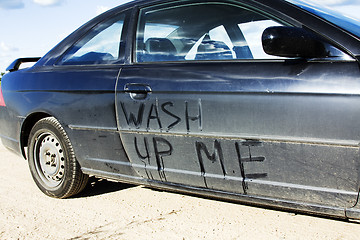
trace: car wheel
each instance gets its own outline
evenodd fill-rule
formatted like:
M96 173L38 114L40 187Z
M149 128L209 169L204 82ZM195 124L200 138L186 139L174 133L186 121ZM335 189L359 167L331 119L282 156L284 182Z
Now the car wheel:
M29 136L28 155L28 161L30 170L33 178L40 190L49 196L57 198L65 198L76 194L83 190L88 181L88 175L82 173L80 166L76 159L71 143L64 129L56 119L52 117L48 117L37 122L32 129Z

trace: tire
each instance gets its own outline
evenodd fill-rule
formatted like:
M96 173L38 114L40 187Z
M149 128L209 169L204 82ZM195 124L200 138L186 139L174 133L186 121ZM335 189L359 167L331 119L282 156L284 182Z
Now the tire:
M35 124L31 131L29 136L28 153L28 162L31 174L36 184L41 191L50 197L59 198L66 198L79 193L84 189L88 181L88 175L82 173L80 166L76 159L71 143L65 131L58 121L53 117L49 117L40 120Z

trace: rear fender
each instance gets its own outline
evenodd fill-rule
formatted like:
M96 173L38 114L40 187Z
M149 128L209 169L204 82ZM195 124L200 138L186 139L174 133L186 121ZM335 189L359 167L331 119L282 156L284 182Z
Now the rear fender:
M21 149L22 154L25 159L27 159L26 154L25 147L29 146L28 145L28 141L29 135L31 130L35 124L35 123L44 118L52 116L50 114L42 112L36 112L38 113L33 113L27 117L26 118L23 123L21 129L20 143Z

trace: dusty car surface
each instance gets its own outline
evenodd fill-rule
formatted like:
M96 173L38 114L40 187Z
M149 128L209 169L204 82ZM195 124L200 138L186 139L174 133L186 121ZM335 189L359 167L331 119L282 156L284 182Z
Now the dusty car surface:
M357 22L320 8L300 1L264 0L220 0L216 1L196 0L148 0L132 2L110 10L85 24L41 58L19 58L11 64L1 83L0 106L0 135L4 145L27 158L34 181L45 194L58 198L65 198L79 193L85 186L90 175L160 188L249 203L348 218L360 219L360 210L358 202L360 175L359 145L360 141L360 29ZM33 67L19 70L21 62L36 61Z

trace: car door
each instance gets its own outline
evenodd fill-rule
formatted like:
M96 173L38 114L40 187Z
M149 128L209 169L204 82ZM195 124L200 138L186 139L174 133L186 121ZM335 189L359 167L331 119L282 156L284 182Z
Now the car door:
M236 194L343 207L351 207L356 203L358 188L358 141L359 137L357 118L360 112L358 94L360 90L358 65L356 61L339 50L333 58L308 60L279 58L264 54L261 44L261 34L268 26L292 25L277 16L268 14L262 9L229 1L214 2L181 1L181 3L146 7L140 9L134 49L134 63L123 67L118 80L116 98L118 121L122 141L132 165L141 176L152 181L202 188L211 191L223 191Z

